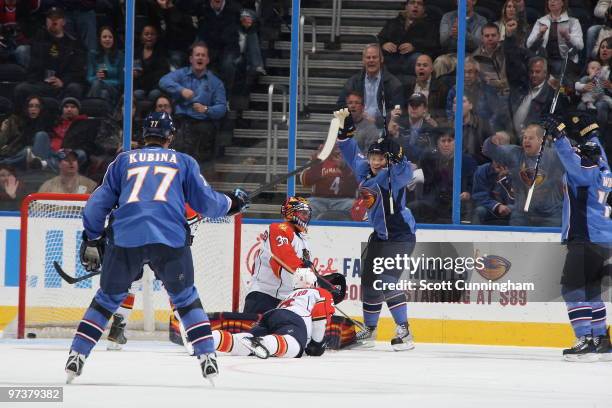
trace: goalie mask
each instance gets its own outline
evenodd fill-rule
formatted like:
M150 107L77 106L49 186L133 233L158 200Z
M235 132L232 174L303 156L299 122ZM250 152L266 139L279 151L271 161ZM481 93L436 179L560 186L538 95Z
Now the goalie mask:
M317 282L317 278L310 268L297 268L293 275L293 289L314 288Z
M151 137L155 137L163 139L168 139L174 134L176 130L174 126L172 117L166 112L153 112L148 115L144 122L143 129L143 138Z
M281 214L285 220L294 224L297 228L299 232L304 232L306 231L311 218L312 210L308 202L305 198L292 196L286 199L281 208Z

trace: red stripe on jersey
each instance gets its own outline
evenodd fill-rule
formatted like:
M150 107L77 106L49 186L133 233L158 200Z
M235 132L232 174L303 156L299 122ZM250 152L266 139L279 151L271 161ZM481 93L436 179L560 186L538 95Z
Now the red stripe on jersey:
M273 335L277 341L277 351L272 355L277 357L281 357L285 355L288 349L288 345L285 339L282 335L275 335L277 334Z

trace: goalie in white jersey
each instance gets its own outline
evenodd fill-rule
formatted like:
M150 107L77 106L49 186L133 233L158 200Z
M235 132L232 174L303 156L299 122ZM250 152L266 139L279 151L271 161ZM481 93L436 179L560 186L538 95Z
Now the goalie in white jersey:
M216 350L220 352L228 352L232 354L246 356L252 354L263 359L270 357L300 358L304 353L311 356L320 356L324 353L326 345L325 338L326 327L335 311L334 302L338 303L343 300L346 292L346 283L343 275L335 274L325 276L326 285L341 289L331 291L317 287L317 278L310 268L298 268L293 275L292 291L276 308L265 313L260 321L247 333L232 334L228 331L218 330L213 330L213 337Z
M310 205L306 199L299 197L288 197L281 207L281 214L286 221L279 223L272 223L264 234L262 247L255 259L252 281L245 302L243 313L263 313L276 307L292 290L293 279L292 274L299 268L312 266L309 259L308 243L305 236L312 212Z

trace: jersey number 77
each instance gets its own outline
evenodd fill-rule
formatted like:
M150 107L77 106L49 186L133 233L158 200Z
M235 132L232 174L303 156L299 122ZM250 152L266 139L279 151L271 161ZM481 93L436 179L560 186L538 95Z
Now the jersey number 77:
M131 180L129 178L136 177L130 194L126 203L131 203L140 201L139 195L147 177L150 173L149 170L153 167L153 175L163 174L163 177L159 183L153 198L154 201L167 201L166 195L174 178L178 172L178 169L164 166L141 166L132 168L127 171L127 180Z

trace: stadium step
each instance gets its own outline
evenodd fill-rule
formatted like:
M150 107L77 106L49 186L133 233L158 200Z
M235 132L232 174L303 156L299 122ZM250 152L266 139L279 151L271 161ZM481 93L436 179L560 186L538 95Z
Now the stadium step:
M310 104L317 105L331 105L335 106L338 98L334 95L319 95L311 93L309 97ZM268 102L268 94L252 93L251 96L251 102ZM281 95L274 94L272 100L276 103L282 103L283 99Z
M340 50L334 50L334 52L351 53L361 54L363 49L367 43L342 43ZM274 44L274 49L278 50L289 51L291 47L291 42L287 41L276 41ZM317 40L317 53L325 52L325 43ZM311 42L306 40L306 45L307 49L311 49Z
M330 77L329 78L323 77L310 77L309 80L310 86L315 87L342 88L347 79L342 78ZM285 76L265 76L260 78L259 83L269 84L273 83L275 84L279 84L287 86L289 85L289 78Z
M362 68L362 64L361 60L352 60L346 61L347 60L340 61L336 60L310 59L309 64L311 69L316 68L322 69L337 70L358 70ZM287 59L270 58L266 62L267 67L279 68L289 68L289 60Z
M262 147L251 148L237 147L230 146L225 148L225 156L246 157L257 157L266 158L266 148ZM314 151L306 149L296 149L296 157L299 159L309 159ZM287 149L277 149L278 157L286 160L287 156Z
M328 125L332 118L333 118L331 114L323 113L311 113L309 119L300 119L299 122L301 124L315 124ZM242 111L242 118L252 120L267 120L267 111L252 110ZM282 116L282 112L273 112L273 120L281 120Z
M234 136L238 138L255 139L265 139L267 136L267 129L235 129ZM298 135L297 136L299 140L307 140L323 142L327 135L327 131L310 131L298 130ZM288 130L279 130L278 135L279 139L288 139Z
M221 173L236 173L253 175L254 174L265 174L268 170L268 166L265 164L223 163L215 163L214 166L215 171ZM287 172L287 164L278 164L275 166L271 164L270 169L272 177L282 174ZM306 160L301 160L297 166L305 164Z
M376 21L376 25L370 26L341 25L340 30L340 35L367 35L371 36L376 37L380 31L383 25ZM331 32L331 25L317 25L316 30L317 35L322 34L329 35ZM312 34L312 26L306 24L304 31L305 34ZM285 26L281 26L281 33L289 34L290 32L289 28Z
M341 13L341 18L353 18L376 19L387 20L396 17L400 8L380 9L376 10L359 8L361 9L348 9L342 8ZM331 18L331 9L323 8L302 8L301 10L302 14L309 17L322 18Z
M238 188L242 188L248 191L254 191L262 185L258 183L223 182L219 182L211 181L210 183L216 191L232 191ZM267 193L285 193L287 190L287 183L282 183L264 191ZM296 192L303 194L306 194L311 192L310 188L305 187L298 183L295 184ZM262 205L260 204L251 204L251 209L255 205ZM278 208L275 210L278 211Z

